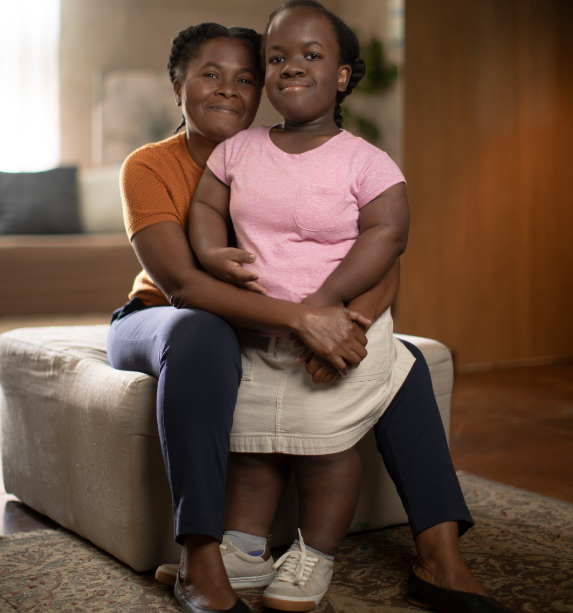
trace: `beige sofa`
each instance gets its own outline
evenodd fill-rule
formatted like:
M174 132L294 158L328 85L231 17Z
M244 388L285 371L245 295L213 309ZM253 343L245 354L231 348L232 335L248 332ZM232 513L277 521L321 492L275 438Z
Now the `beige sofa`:
M0 383L4 392L2 403L2 451L5 488L28 505L88 539L138 571L147 571L162 563L178 561L179 547L174 543L170 493L161 454L155 412L156 379L140 373L116 371L108 363L105 344L108 326L78 326L74 327L22 328L0 335ZM353 532L407 522L403 508L376 449L373 434L369 434L359 443L364 465L360 501L349 531ZM435 341L414 337L403 337L419 347L429 363L434 387L446 431L449 427L449 408L453 377L451 357L446 347ZM296 496L292 482L273 528L273 545L288 544L294 535L296 526Z

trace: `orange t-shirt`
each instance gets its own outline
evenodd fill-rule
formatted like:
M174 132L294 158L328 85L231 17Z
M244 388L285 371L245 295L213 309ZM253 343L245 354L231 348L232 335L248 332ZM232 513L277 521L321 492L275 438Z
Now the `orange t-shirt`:
M125 226L129 239L140 230L152 224L168 221L177 222L187 235L187 228L190 203L203 172L193 161L188 151L184 132L160 142L146 145L132 153L124 162L120 178ZM144 270L136 276L129 298L139 297L149 306L169 306L169 301Z

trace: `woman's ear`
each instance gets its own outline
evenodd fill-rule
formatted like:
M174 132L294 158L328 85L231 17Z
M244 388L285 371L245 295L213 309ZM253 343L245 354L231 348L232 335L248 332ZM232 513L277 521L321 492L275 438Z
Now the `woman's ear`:
M352 73L352 69L349 64L339 66L338 71L338 77L337 90L340 92L345 92L347 88L350 77Z
M181 94L182 84L179 80L175 80L173 83L173 88L175 96L175 101L177 106L181 106L182 105L182 101Z

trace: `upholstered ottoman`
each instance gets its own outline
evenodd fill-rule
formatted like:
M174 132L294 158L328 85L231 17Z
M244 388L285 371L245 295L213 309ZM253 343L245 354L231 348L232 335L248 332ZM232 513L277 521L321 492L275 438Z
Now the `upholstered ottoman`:
M140 373L117 371L110 367L106 353L107 326L79 326L73 327L25 328L11 331L0 335L0 384L3 390L2 407L2 453L5 488L29 506L79 534L139 571L149 570L161 564L178 562L179 548L173 540L170 494L159 443L155 412L156 379ZM407 522L405 512L377 451L373 434L369 433L360 443L364 471L360 501L349 531L353 532ZM453 376L451 357L446 347L433 340L404 336L419 347L429 363L434 387L446 431L449 427L449 407ZM296 499L292 482L273 527L273 545L288 544L296 530Z

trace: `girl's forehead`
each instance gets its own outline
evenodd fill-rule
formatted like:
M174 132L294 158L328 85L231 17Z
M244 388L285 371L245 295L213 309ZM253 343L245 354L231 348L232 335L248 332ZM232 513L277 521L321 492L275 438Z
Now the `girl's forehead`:
M279 13L273 20L268 31L267 38L267 48L274 44L278 38L282 42L289 42L308 41L315 40L322 44L336 44L336 38L333 26L327 16L313 9L304 7L305 8L288 9Z

